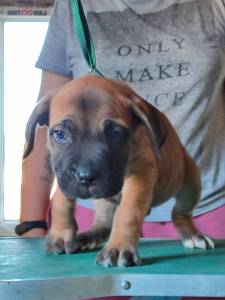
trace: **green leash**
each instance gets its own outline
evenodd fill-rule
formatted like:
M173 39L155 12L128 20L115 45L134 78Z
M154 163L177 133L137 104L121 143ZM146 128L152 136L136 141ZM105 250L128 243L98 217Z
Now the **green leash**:
M84 12L82 5L80 0L71 0L72 15L73 17L74 29L77 35L82 51L84 57L87 63L89 68L89 72L103 77L105 76L96 68L96 58L94 45L88 25Z

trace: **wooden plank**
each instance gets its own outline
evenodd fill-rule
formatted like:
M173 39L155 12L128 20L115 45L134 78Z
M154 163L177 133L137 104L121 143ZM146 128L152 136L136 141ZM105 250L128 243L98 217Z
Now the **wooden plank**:
M77 298L120 295L161 296L225 296L225 241L216 241L216 249L202 250L194 250L186 249L182 246L180 241L168 240L141 240L139 252L142 259L142 265L137 267L121 268L106 268L95 264L96 251L78 253L71 255L53 255L45 252L44 239L40 238L0 238L0 299L15 300L37 300L41 299L68 300Z

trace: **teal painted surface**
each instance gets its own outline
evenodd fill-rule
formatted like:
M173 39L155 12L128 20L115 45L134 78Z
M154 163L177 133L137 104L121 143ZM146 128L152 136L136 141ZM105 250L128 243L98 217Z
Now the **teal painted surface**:
M166 240L142 240L140 244L139 251L142 261L142 265L137 267L121 268L107 268L95 265L95 257L98 251L83 252L70 255L56 255L45 253L45 240L40 238L0 238L0 281L43 279L72 278L86 276L120 274L160 274L164 275L168 274L179 275L225 275L225 241L216 241L216 249L204 250L195 250L185 249L182 245L180 241Z

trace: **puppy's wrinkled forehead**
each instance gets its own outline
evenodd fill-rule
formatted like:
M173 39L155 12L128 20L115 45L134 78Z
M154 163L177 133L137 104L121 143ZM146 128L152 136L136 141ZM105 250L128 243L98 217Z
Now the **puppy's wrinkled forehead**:
M58 92L53 99L50 109L50 127L60 122L65 119L71 119L79 129L90 128L97 128L104 119L112 118L122 122L122 125L129 126L130 120L127 111L128 105L125 100L125 95L119 91L117 87L112 84L108 86L99 84L99 80L95 78L93 79L88 76L87 80L80 80L72 81Z

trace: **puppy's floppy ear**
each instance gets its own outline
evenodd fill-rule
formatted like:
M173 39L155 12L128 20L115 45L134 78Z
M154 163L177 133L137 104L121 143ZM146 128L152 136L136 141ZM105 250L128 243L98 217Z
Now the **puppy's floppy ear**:
M163 123L163 114L157 109L152 105L137 95L136 94L133 98L131 103L130 103L132 111L137 119L137 121L145 126L149 135L149 138L154 151L158 158L162 157L161 156L161 152L160 150L164 143L166 139L166 129Z
M35 132L37 125L44 126L44 125L48 126L49 122L49 109L51 97L51 95L49 95L42 98L41 99L36 105L31 114L28 120L26 127L25 136L26 140L25 147L23 155L23 159L25 159L31 152L33 148L34 144Z

